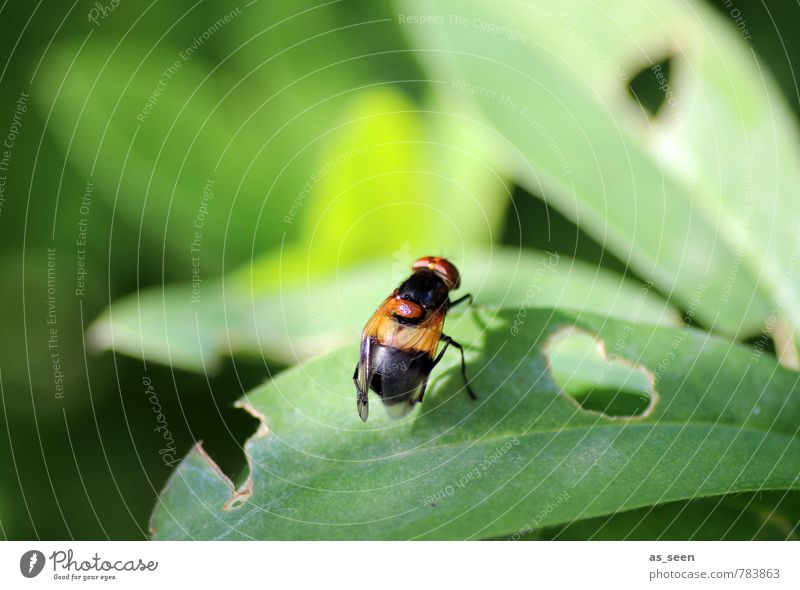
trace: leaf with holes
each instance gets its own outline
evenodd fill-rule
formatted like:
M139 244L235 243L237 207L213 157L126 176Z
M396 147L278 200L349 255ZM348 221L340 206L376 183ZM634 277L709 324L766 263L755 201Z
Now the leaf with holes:
M351 375L357 356L357 344L291 369L245 397L239 404L263 421L263 428L245 444L252 475L237 487L220 474L198 446L176 470L159 499L152 522L155 539L442 539L493 538L669 502L750 491L800 489L800 390L797 376L756 351L692 329L635 324L593 315L541 309L475 311L448 319L444 330L467 346L468 370L479 400L473 401L465 394L458 370L458 355L451 355L434 372L425 401L404 420L390 420L373 394L371 420L363 425L357 416ZM583 408L556 384L575 375L578 382L635 387L620 377L626 367L653 380L655 405L640 417L614 417ZM565 371L565 359L571 358L572 371ZM591 335L593 347L587 347L586 334ZM605 368L609 360L623 365Z
M797 365L791 337L800 321L800 237L793 221L800 213L800 143L795 120L771 77L732 24L702 3L613 0L601 3L573 0L555 3L513 2L488 3L477 0L395 0L400 14L450 15L421 24L398 19L428 71L453 102L467 102L507 141L501 157L512 177L572 219L643 276L674 297L709 329L744 338L766 327L779 342L778 352L786 363ZM627 86L639 70L665 101L653 119L632 99Z

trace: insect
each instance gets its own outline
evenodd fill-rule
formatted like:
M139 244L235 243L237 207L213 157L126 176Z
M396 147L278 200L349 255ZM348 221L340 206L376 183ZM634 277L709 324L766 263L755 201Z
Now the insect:
M446 314L449 309L467 300L472 301L472 296L468 294L454 301L450 301L450 292L460 287L460 275L455 266L443 257L422 257L412 264L412 273L380 306L368 321L362 333L360 355L353 377L357 393L357 409L361 420L367 422L369 411L368 391L371 389L381 397L391 415L398 417L408 412L423 399L430 373L440 361L449 346L457 348L461 354L461 372L467 392L472 399L477 399L467 379L463 346L442 332ZM445 342L437 356L436 351L440 342Z

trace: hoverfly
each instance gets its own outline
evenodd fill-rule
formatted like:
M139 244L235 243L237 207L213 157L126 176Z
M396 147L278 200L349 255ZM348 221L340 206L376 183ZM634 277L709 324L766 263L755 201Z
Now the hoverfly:
M461 372L467 392L473 399L477 399L467 379L463 346L442 332L446 313L452 307L467 300L472 301L472 296L468 294L454 301L450 300L449 293L460 286L460 275L455 266L443 257L423 257L414 262L411 275L385 300L368 321L362 333L360 355L353 377L357 393L357 409L362 421L367 421L369 411L368 392L370 388L380 396L390 413L396 417L405 414L423 399L430 373L439 362L450 344L461 352ZM436 354L439 342L444 342L444 347Z

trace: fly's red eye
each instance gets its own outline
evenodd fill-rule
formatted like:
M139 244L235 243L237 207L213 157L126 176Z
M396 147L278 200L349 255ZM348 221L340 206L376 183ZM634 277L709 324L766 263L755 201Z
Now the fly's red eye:
M454 265L447 260L441 257L435 257L427 256L419 259L412 264L412 270L415 272L422 269L427 269L432 270L445 281L449 289L457 289L460 284L460 276L458 271Z
M418 259L413 263L412 267L412 271L415 271L423 269L433 269L435 258L427 256Z

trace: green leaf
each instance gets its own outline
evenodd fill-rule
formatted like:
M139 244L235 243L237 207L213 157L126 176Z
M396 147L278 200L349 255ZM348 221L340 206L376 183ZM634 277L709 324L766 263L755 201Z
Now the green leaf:
M111 349L145 359L195 371L213 370L225 355L250 354L290 363L335 349L357 336L376 307L408 273L415 257L407 250L399 250L393 259L343 269L335 275L309 272L306 252L290 251L226 278L224 282L194 285L175 285L153 288L119 300L91 327L90 338L95 347ZM678 314L647 288L605 270L556 254L495 248L466 250L454 260L462 273L463 293L471 292L479 304L512 307L551 306L599 313L651 323L679 325ZM518 329L525 323L521 311Z
M518 539L535 540L797 540L800 521L796 508L800 494L793 492L778 491L774 492L742 494L663 504L659 506L643 508L609 516L583 520L563 526L536 531Z
M736 337L751 336L764 327L778 337L795 332L800 316L800 275L797 271L800 243L795 225L786 222L799 214L800 150L796 124L774 81L733 26L711 9L696 3L610 1L601 5L581 0L554 3L504 2L496 5L474 0L397 0L398 20L428 72L453 102L469 104L507 142L501 156L512 178L547 200L644 277L672 296L709 328ZM644 72L659 87L666 102L652 120L628 93L627 85L637 72L660 62L671 57L671 79L658 70ZM420 24L412 15L439 16Z
M630 323L587 314L541 309L525 309L524 328L511 335L518 310L474 312L448 320L444 330L467 346L468 371L479 400L466 397L458 369L458 355L448 355L445 366L436 369L423 405L401 421L391 421L373 395L370 421L363 425L357 417L351 376L357 355L357 344L292 369L243 398L240 405L263 420L263 427L246 445L252 476L236 490L217 471L198 445L177 469L161 495L152 521L155 539L445 539L490 538L668 502L756 490L800 489L800 441L797 437L800 409L798 375L742 346L685 327L679 329ZM557 388L547 367L553 336L577 329L594 335L614 354L653 374L658 401L647 417L622 419L583 410Z

